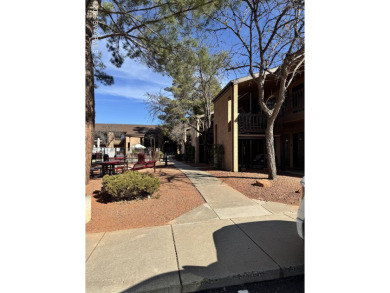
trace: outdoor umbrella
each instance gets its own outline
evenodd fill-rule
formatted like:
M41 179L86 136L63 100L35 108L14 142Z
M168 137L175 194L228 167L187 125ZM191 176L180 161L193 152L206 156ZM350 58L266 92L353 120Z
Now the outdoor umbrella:
M133 149L145 149L146 147L140 144L137 144L133 146Z

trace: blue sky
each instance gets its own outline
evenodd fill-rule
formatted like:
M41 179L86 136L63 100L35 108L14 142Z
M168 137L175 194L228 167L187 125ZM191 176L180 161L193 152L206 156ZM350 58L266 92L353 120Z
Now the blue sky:
M108 60L112 57L106 48L105 41L101 39L98 43L97 49L102 53L102 60L106 67L105 72L114 77L114 84L110 86L106 86L99 84L97 89L95 89L95 95L96 123L134 124L158 124L159 120L154 120L148 115L148 111L144 102L147 92L155 94L167 87L171 86L172 80L169 76L160 74L155 72L144 64L131 59L127 58L121 68L116 67ZM222 82L221 86L224 87L229 80L236 78L235 74L231 73Z
M148 114L147 108L144 102L145 96L147 92L152 93L157 93L164 88L171 85L172 78L155 72L143 64L127 58L121 68L117 68L109 61L110 55L106 49L104 40L98 43L98 49L102 54L102 60L107 67L105 71L114 77L114 84L110 86L106 86L99 84L95 91L96 123L112 123L135 124L155 124L159 121L152 121Z

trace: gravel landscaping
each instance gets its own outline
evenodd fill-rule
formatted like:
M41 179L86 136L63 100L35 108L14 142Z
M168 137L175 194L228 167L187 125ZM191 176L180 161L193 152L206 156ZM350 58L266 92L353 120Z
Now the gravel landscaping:
M92 179L86 187L86 194L91 195L92 217L91 221L86 224L86 233L105 232L135 228L163 225L193 209L205 203L204 199L186 176L180 171L171 165L167 167L157 166L155 175L160 179L161 185L159 191L155 193L149 198L141 200L114 202L108 202L101 196L102 178ZM153 169L144 169L137 172L146 172L153 173Z
M143 172L152 173L160 179L161 185L159 191L155 192L151 197L141 200L110 202L101 194L102 178L92 178L86 188L86 193L91 196L91 203L92 217L91 221L86 224L86 233L105 232L135 228L163 225L205 203L204 199L186 176L172 165L166 167L161 163L156 169L156 173L153 173L153 169L145 169L137 172ZM300 189L300 184L301 176L287 174L279 175L276 181L272 181L272 187L266 188L254 185L257 179L267 179L268 175L264 171L256 170L247 170L247 172L233 172L217 170L205 164L198 164L183 162L196 167L211 174L249 198L283 203L293 205L299 205L301 194L296 192Z
M260 187L253 184L260 179L267 179L268 177L267 173L263 170L247 170L247 172L234 172L217 170L214 168L202 163L196 164L195 163L183 162L184 163L198 168L203 171L205 171L218 178L222 181L243 194L249 198L283 203L291 205L299 205L300 201L300 193L295 192L300 190L300 181L303 176L293 175L285 173L280 173L283 175L278 175L277 180L272 182L272 187L268 188Z
M217 170L205 170L210 174L215 176L225 183L243 194L249 198L283 203L293 205L299 205L300 201L300 193L295 192L301 189L300 184L301 177L281 175L278 175L277 180L272 182L272 187L266 188L254 185L255 181L261 179L267 179L268 175L265 173L259 173L259 171L249 172L233 172Z

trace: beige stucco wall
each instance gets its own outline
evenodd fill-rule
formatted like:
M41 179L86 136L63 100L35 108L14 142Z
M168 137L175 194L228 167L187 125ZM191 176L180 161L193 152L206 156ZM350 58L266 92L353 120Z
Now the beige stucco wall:
M125 146L126 154L129 153L128 143L130 143L130 149L136 144L140 144L141 142L141 141L140 137L132 137L126 136L125 141Z
M233 145L232 141L233 137L232 130L230 132L228 131L229 125L232 117L227 115L232 112L232 105L229 110L229 105L230 103L231 106L232 102L229 103L233 96L233 87L229 87L214 103L214 113L219 113L214 116L214 144L222 144L224 148L224 154L222 162L222 169L233 171L233 158L232 153L233 149ZM217 126L217 135L215 132L215 126Z
M232 167L232 171L237 172L238 172L238 85L234 85L233 88L232 110L232 138L233 144L232 148L233 150Z
M141 141L140 137L130 137L129 141L130 143L130 147L134 146L136 144L140 144L141 142Z

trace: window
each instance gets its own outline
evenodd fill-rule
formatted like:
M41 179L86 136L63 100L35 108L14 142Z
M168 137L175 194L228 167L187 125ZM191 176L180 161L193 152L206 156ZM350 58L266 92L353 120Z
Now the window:
M275 108L276 100L276 99L277 98L273 97L269 99L269 101L268 99L266 103L267 107L271 110L273 110L274 106Z
M299 112L304 110L304 85L303 83L297 86L292 89L292 104L293 112Z

